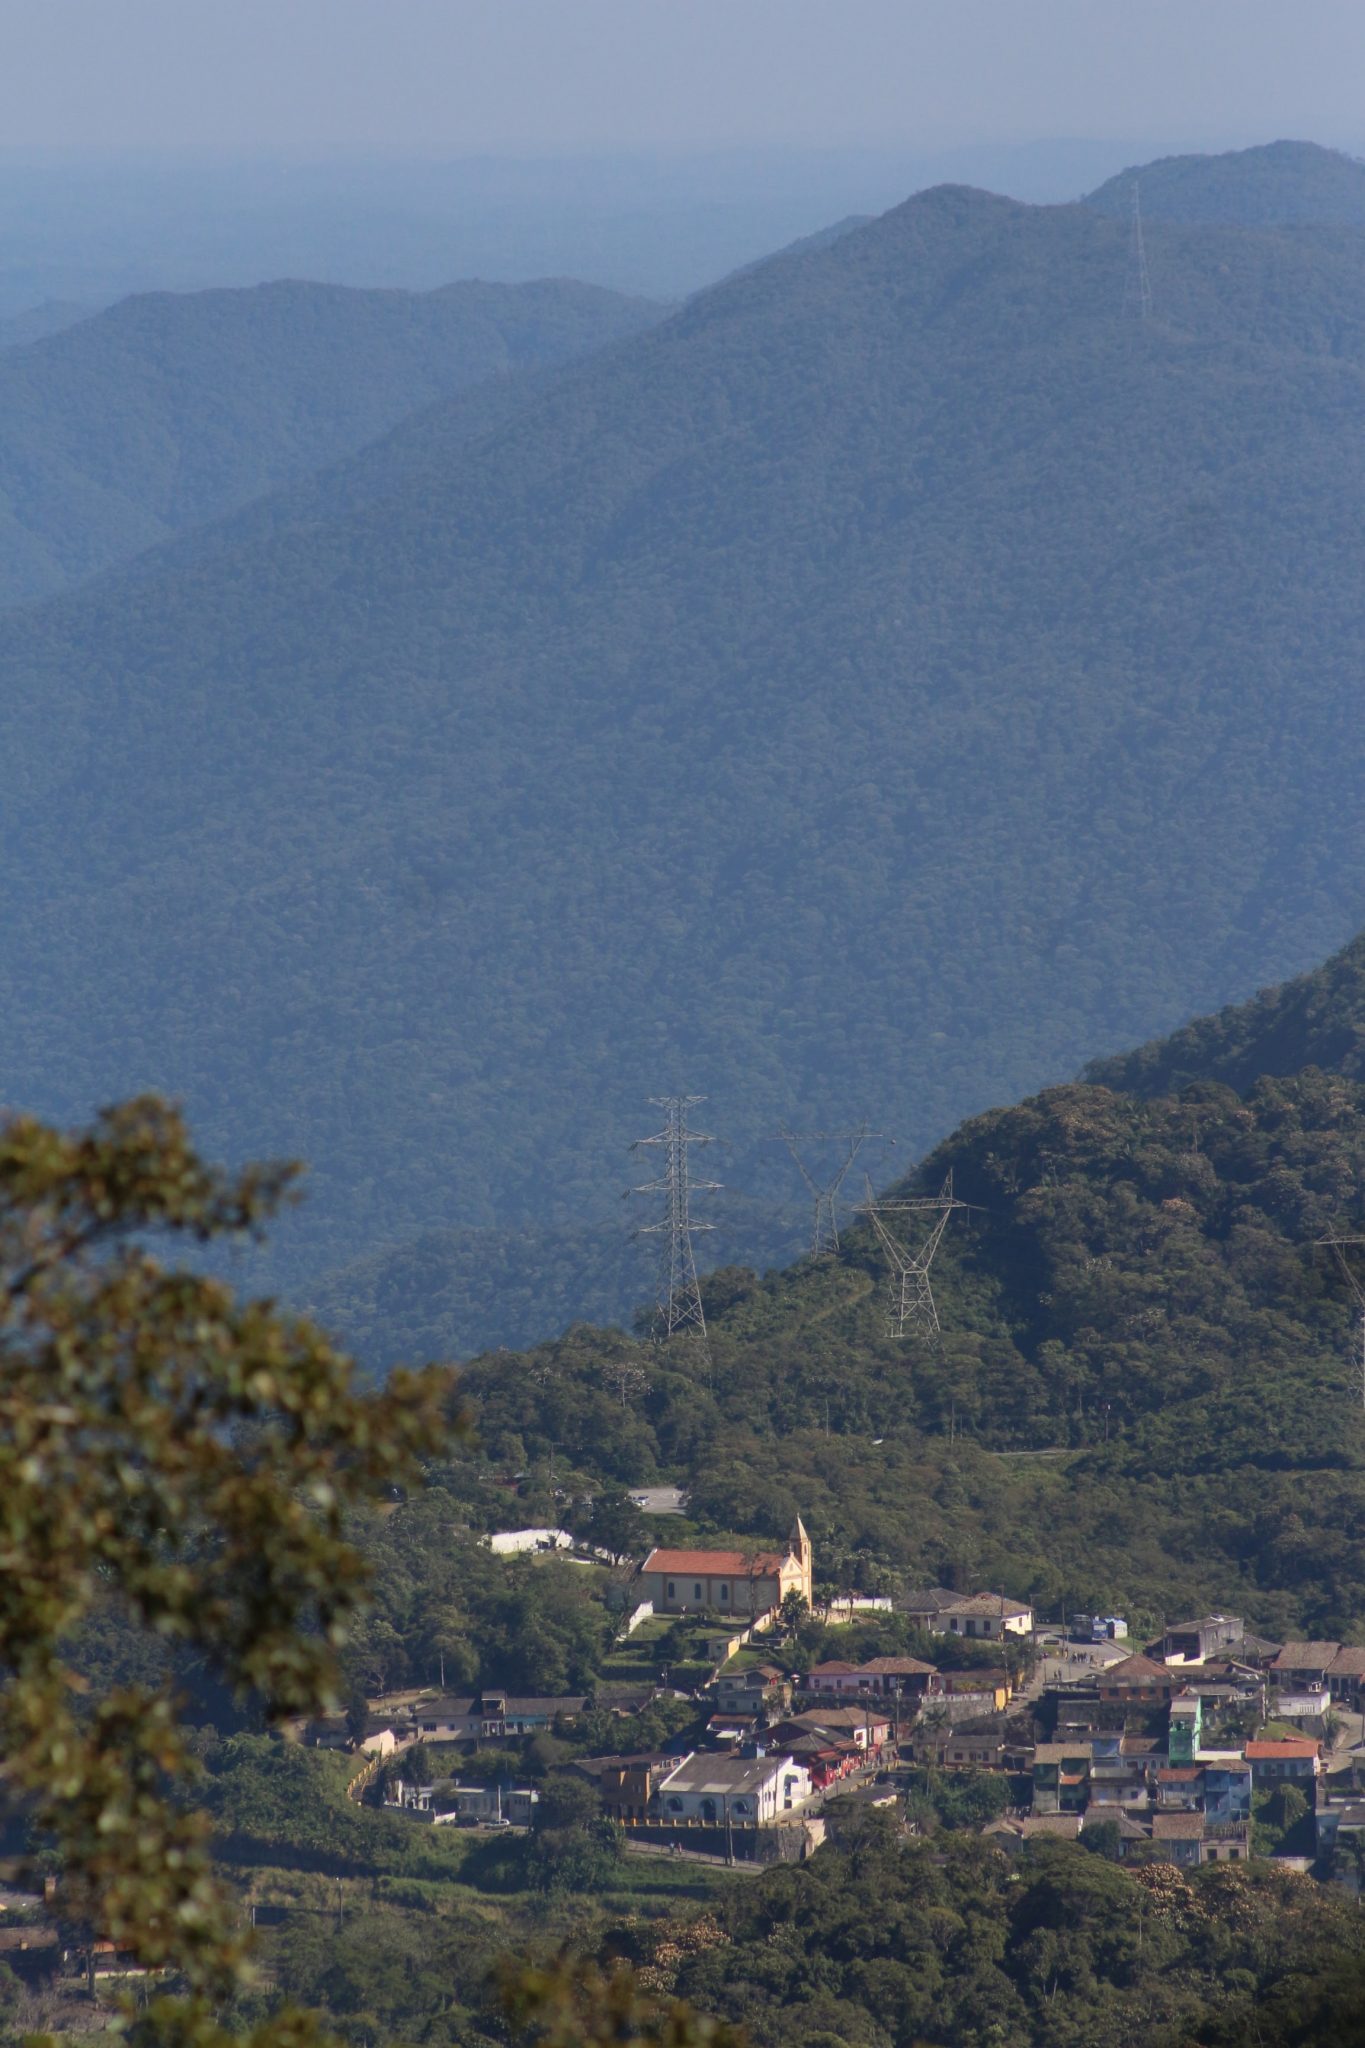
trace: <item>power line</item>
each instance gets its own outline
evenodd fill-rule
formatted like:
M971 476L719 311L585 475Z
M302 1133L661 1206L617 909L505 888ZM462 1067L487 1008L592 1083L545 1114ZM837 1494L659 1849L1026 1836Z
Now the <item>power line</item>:
M1140 180L1135 176L1132 180L1132 257L1125 285L1125 307L1130 310L1135 309L1141 321L1146 322L1152 318L1153 302L1141 211Z
M714 1142L713 1137L690 1130L687 1112L706 1098L696 1096L651 1098L652 1104L666 1111L663 1130L635 1142L631 1150L653 1145L665 1148L664 1173L631 1191L639 1195L662 1194L664 1214L658 1221L641 1226L637 1235L658 1235L666 1239L666 1255L661 1263L654 1327L655 1341L666 1342L681 1332L694 1332L706 1349L706 1327L692 1244L693 1233L715 1229L710 1222L694 1222L689 1211L692 1193L718 1191L721 1183L693 1181L690 1176L689 1148Z
M868 1216L892 1270L892 1304L889 1317L890 1334L901 1339L909 1332L928 1340L940 1335L940 1323L930 1281L930 1269L953 1212L970 1206L954 1197L951 1168L937 1196L915 1197L893 1202L877 1201L870 1180L865 1180L866 1199L860 1210ZM914 1251L901 1242L884 1219L894 1214L937 1216L926 1240Z
M814 1204L810 1254L817 1257L827 1252L837 1252L840 1245L837 1210L842 1186L864 1143L882 1134L871 1132L865 1119L852 1131L829 1132L823 1131L793 1132L783 1125L775 1136L786 1146ZM819 1183L808 1168L798 1147L802 1144L838 1144L843 1150L842 1162L831 1178Z
M1316 1241L1320 1246L1331 1247L1354 1300L1358 1325L1356 1362L1362 1407L1365 1407L1365 1283L1353 1267L1347 1252L1365 1250L1365 1236L1342 1236L1330 1231L1326 1236Z

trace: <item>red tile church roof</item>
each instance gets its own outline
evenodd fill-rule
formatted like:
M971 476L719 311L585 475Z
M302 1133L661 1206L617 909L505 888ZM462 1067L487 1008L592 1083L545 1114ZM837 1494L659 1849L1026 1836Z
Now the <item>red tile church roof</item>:
M641 1568L643 1572L677 1576L726 1577L775 1577L787 1559L774 1553L760 1554L750 1558L737 1551L670 1550L656 1549L649 1554Z

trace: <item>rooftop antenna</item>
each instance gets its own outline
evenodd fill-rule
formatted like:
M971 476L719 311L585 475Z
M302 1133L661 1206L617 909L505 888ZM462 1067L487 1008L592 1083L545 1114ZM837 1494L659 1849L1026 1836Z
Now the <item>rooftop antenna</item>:
M1365 1407L1365 1284L1353 1266L1348 1254L1365 1250L1365 1236L1342 1236L1330 1231L1326 1236L1316 1241L1319 1245L1331 1248L1354 1300L1358 1329L1356 1362L1362 1407Z
M1132 180L1132 264L1125 292L1125 305L1136 308L1139 319L1145 323L1151 319L1153 307L1151 284L1146 252L1140 200L1140 179L1135 175Z
M914 1197L894 1202L877 1201L870 1180L865 1178L866 1200L860 1209L868 1216L890 1264L893 1278L892 1303L889 1318L890 1335L902 1339L909 1333L928 1340L940 1335L940 1323L930 1281L930 1269L953 1211L970 1206L954 1197L951 1168L937 1196ZM895 1236L884 1219L893 1214L937 1216L927 1238L916 1251L912 1251Z
M705 1320L692 1245L692 1233L713 1230L714 1224L692 1222L689 1199L694 1192L716 1192L721 1183L692 1181L688 1153L692 1146L713 1143L713 1137L690 1130L687 1112L706 1098L702 1096L649 1098L666 1113L663 1130L635 1142L631 1149L657 1145L664 1149L664 1172L657 1178L634 1189L635 1194L662 1194L664 1212L659 1221L641 1226L638 1234L665 1237L668 1249L661 1265L654 1325L655 1342L667 1342L680 1333L693 1332L700 1340L709 1365Z
M784 1125L776 1135L785 1145L806 1186L813 1203L813 1219L810 1250L814 1258L840 1248L837 1211L842 1186L864 1143L880 1133L872 1133L865 1118L854 1130L835 1132L819 1131L793 1132ZM817 1182L805 1162L798 1147L802 1144L838 1144L843 1150L842 1162L831 1178L823 1183Z

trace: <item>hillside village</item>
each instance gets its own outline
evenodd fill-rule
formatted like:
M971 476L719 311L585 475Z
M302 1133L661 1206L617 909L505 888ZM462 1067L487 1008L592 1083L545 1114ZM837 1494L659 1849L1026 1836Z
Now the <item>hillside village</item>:
M1269 1642L1222 1612L1172 1623L1140 1648L1130 1643L1123 1616L1071 1616L1065 1628L1044 1624L1029 1603L995 1592L931 1588L832 1602L821 1633L846 1640L847 1655L810 1657L802 1649L818 1626L812 1541L798 1516L783 1548L748 1550L652 1546L634 1568L621 1646L659 1648L652 1677L573 1696L523 1697L489 1684L466 1696L416 1690L370 1699L364 1729L313 1723L306 1739L358 1752L357 1795L433 1825L531 1827L541 1793L525 1766L528 1743L548 1739L563 1749L560 1767L593 1788L601 1818L620 1827L626 1847L755 1864L805 1860L852 1802L902 1810L912 1829L935 1825L946 1805L1005 1853L1041 1835L1081 1841L1116 1860L1195 1866L1264 1857L1359 1891L1365 1852L1365 1649L1334 1642ZM655 1747L582 1750L583 1731L630 1724L666 1702L675 1731ZM503 1551L571 1547L568 1533L541 1530L494 1537ZM695 1682L673 1662L681 1624L706 1660ZM865 1653L889 1628L911 1633L924 1654Z

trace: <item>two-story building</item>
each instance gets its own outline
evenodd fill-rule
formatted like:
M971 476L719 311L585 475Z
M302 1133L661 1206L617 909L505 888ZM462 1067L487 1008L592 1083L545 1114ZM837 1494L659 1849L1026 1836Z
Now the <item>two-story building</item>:
M995 1593L979 1593L969 1596L952 1596L940 1604L930 1625L938 1632L956 1634L968 1639L997 1640L1005 1636L1030 1636L1034 1626L1033 1611L1030 1604Z
M726 1714L755 1717L765 1708L785 1704L790 1698L791 1686L777 1666L766 1663L730 1671L722 1666L709 1689L718 1710Z
M1141 1654L1133 1654L1106 1667L1095 1678L1095 1690L1100 1700L1124 1704L1162 1704L1186 1687L1186 1680L1174 1670Z
M657 1814L666 1823L757 1827L769 1825L806 1804L812 1796L811 1774L803 1764L782 1755L751 1758L695 1755L664 1777L657 1787Z
M1091 1758L1089 1792L1091 1808L1110 1809L1110 1816L1129 1809L1145 1809L1149 1803L1160 1762L1159 1752L1152 1741L1133 1748L1132 1740L1116 1729L1093 1733L1090 1740Z
M1314 1689L1324 1691L1328 1689L1330 1672L1340 1655L1343 1646L1338 1642L1316 1641L1287 1642L1266 1667L1271 1686L1286 1690Z
M1313 1785L1319 1770L1320 1742L1311 1738L1261 1738L1246 1742L1244 1756L1251 1767L1255 1791L1270 1789L1285 1783L1296 1785L1312 1798Z
M1238 1823L1251 1820L1252 1766L1244 1757L1227 1753L1205 1753L1200 1758L1203 1781L1203 1801L1205 1814L1210 1823Z
M1212 1614L1171 1625L1151 1651L1152 1655L1169 1664L1202 1664L1209 1658L1241 1641L1244 1631L1242 1617L1220 1614Z
M1327 1673L1328 1686L1332 1700L1342 1702L1359 1711L1365 1698L1365 1648L1353 1646L1342 1646Z
M1088 1805L1092 1757L1089 1743L1054 1742L1035 1745L1032 1766L1032 1794L1033 1812L1038 1815L1065 1813L1082 1814Z
M918 1699L945 1691L945 1681L934 1666L912 1657L888 1655L871 1659L857 1665L841 1660L827 1660L811 1667L801 1680L802 1692L831 1697L851 1698L869 1694L885 1698ZM969 1674L953 1674L959 1678Z
M1204 1817L1201 1812L1163 1811L1152 1816L1151 1837L1153 1844L1159 1848L1163 1860L1181 1866L1196 1866L1201 1862L1204 1836Z
M1172 1698L1169 1708L1168 1737L1168 1758L1171 1766L1193 1765L1201 1741L1203 1702L1201 1695L1187 1690Z

